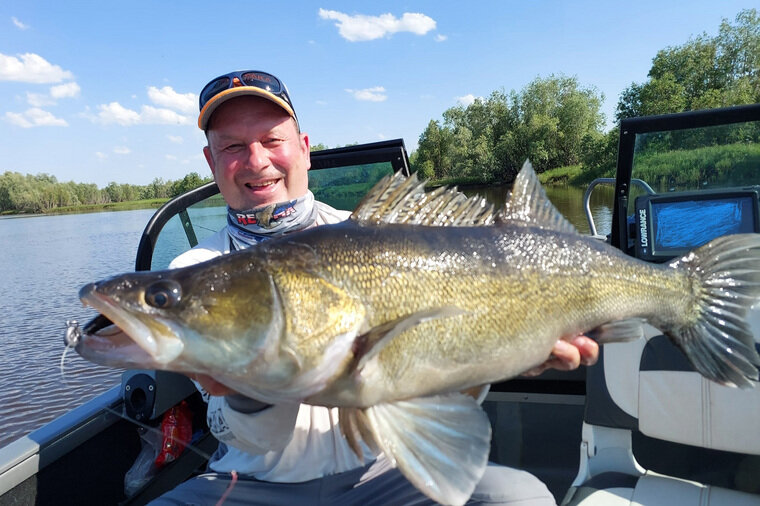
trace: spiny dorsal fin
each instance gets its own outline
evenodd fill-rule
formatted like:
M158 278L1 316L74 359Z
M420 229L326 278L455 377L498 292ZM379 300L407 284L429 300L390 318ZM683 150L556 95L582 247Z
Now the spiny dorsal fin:
M482 197L467 197L455 188L442 187L427 193L424 189L425 183L418 180L416 173L407 178L398 172L382 179L372 188L351 215L351 219L361 224L371 224L389 223L434 226L480 226L492 224L495 220L494 206Z
M509 222L515 224L521 224L568 233L578 233L576 228L555 208L548 198L535 173L529 160L526 160L515 181L512 189L507 198L505 205L497 215L497 220L501 222Z

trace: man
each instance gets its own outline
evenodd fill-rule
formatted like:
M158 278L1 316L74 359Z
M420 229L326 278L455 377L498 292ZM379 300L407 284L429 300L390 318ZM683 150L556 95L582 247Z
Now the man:
M243 396L208 377L199 375L194 378L209 395L207 417L212 432L223 444L208 466L212 472L193 478L157 500L155 504L213 504L223 498L226 504L431 504L430 500L411 485L383 455L376 455L365 445L361 457L353 452L339 430L337 409L305 405L269 405ZM309 137L302 132L286 87L273 75L256 71L230 73L210 81L200 94L199 127L206 132L208 143L203 152L229 209L228 227L176 258L171 267L186 266L253 245L263 240L310 227L342 221L350 214L315 201L308 189ZM525 472L490 464L471 499L472 504L554 504L554 499L540 480ZM570 342L559 340L553 351L555 358L531 372L536 374L546 368L575 369L580 363L593 364L598 354L598 346L582 335Z

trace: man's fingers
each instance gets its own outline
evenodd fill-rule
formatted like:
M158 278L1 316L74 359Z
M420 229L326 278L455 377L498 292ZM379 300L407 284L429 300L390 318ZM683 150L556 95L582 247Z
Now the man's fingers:
M597 342L587 336L581 335L572 339L571 344L576 347L580 354L580 364L587 366L593 365L597 362L599 354L599 346Z
M560 338L555 344L552 350L552 354L556 363L555 368L566 371L575 369L579 367L581 363L581 354L578 347Z
M572 337L568 340L564 339L559 339L555 344L552 350L550 358L542 364L527 371L521 375L531 377L538 376L548 369L555 369L563 371L568 371L576 369L581 365L589 366L594 364L598 361L599 348L598 343L584 335L580 335Z

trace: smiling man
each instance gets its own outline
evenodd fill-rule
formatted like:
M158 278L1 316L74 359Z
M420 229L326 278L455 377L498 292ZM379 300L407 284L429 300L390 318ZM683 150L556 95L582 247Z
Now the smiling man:
M224 495L226 504L432 504L381 454L376 454L363 444L359 456L352 450L340 431L338 409L300 404L269 405L241 395L206 376L196 376L208 402L207 421L212 432L222 445L209 463L209 472L191 479L156 500L156 504L216 504ZM308 189L309 137L300 131L298 120L286 87L276 76L258 71L232 72L211 81L200 94L199 127L205 131L209 143L204 149L205 157L228 207L227 226L172 262L171 267L180 267L204 261L285 234L347 219L350 212L337 210L316 200ZM528 472L490 464L468 504L508 504L535 505L556 504L544 484ZM553 367L567 370L595 362L599 349L593 341L581 336L570 342L558 341L553 353L555 358L539 368ZM484 398L487 386L475 394Z

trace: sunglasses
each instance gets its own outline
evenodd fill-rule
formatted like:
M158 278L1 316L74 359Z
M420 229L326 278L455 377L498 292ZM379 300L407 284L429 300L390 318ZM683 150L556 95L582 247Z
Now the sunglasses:
M199 108L202 110L209 100L221 92L225 90L239 86L249 86L258 88L267 91L283 100L292 107L293 107L286 88L282 82L276 77L268 73L257 71L236 71L218 77L209 82L202 90L199 97Z

